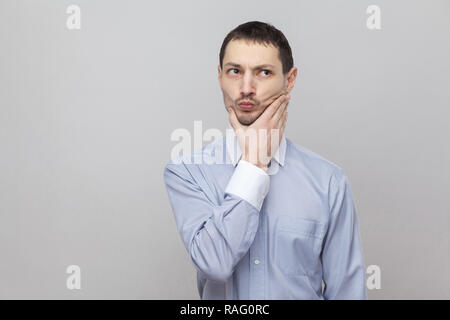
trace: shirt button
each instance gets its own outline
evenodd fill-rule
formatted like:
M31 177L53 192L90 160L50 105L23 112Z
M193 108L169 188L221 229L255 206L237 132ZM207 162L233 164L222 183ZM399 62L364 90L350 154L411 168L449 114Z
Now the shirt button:
M258 265L260 262L257 258L255 261L254 259L254 264Z

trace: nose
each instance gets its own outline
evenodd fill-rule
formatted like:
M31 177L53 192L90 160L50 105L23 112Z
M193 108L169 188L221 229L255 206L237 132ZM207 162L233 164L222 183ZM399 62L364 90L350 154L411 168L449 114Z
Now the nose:
M241 92L241 96L248 97L255 95L255 91L254 82L253 76L249 73L246 73L242 78L241 86L240 90Z

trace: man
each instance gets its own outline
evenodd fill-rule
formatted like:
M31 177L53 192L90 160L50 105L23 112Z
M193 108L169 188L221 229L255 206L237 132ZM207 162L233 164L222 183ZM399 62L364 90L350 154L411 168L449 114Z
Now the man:
M295 144L284 136L289 96L297 75L288 41L280 31L269 24L253 21L238 26L225 37L219 56L218 78L229 115L232 135L209 144L194 154L203 156L203 163L192 163L186 156L179 163L172 160L165 166L164 179L178 228L191 260L197 270L198 290L202 299L366 299L365 282L365 271L357 218L349 181L341 168L307 149ZM211 158L223 153L227 163L211 163ZM264 132L252 139L249 131Z

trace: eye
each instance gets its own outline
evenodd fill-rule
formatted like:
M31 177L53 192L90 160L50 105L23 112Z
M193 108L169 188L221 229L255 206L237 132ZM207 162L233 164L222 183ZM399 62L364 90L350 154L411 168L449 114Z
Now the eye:
M260 72L267 72L266 76L270 75L271 74L273 73L269 70L263 70Z
M231 69L230 70L229 68L228 73L230 73L230 71L237 70L235 71L240 71L238 69L234 68ZM234 74L238 74L236 73L231 73Z

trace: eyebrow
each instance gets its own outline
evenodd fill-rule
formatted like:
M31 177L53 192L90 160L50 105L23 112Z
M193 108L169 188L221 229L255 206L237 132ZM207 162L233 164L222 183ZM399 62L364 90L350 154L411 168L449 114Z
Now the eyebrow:
M274 68L276 67L270 64L263 64L254 67L253 70L257 70L267 68ZM232 66L240 69L241 65L231 62L229 62L225 64L224 67L228 66Z

